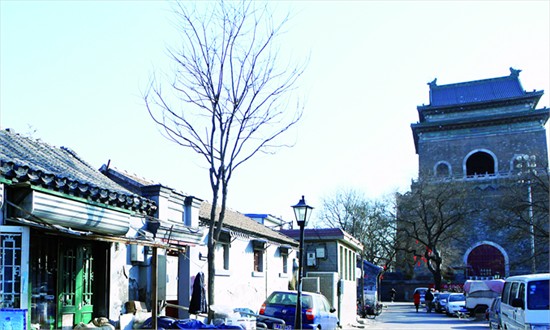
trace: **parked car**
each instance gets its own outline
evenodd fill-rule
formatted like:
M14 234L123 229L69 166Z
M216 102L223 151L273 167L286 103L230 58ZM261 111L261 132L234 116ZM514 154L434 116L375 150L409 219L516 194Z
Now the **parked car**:
M448 292L443 292L439 294L436 302L435 303L435 310L440 313L445 312L445 309L448 297L451 294Z
M550 329L550 272L543 274L534 274L508 277L505 282L501 299L501 324L504 329Z
M459 311L461 311L465 309L465 303L466 303L464 294L462 293L452 293L448 296L447 301L445 309L446 307L446 313L448 316L455 315Z
M414 290L413 295L413 297L415 293L418 292L420 293L420 303L423 304L425 303L425 295L428 290L428 288L423 287L419 287Z
M433 298L431 307L430 311L431 313L431 309L432 310L436 311L436 305L439 298L440 292L436 291L434 292L432 292Z
M274 291L269 296L260 308L259 314L268 317L284 320L284 325L272 319L263 319L259 316L258 320L266 324L268 328L277 329L294 329L297 295L297 291ZM337 329L339 326L339 321L334 309L323 295L319 293L302 292L302 329Z
M490 329L492 330L497 329L501 329L501 316L500 305L501 299L500 297L496 297L486 312L486 319L488 320Z

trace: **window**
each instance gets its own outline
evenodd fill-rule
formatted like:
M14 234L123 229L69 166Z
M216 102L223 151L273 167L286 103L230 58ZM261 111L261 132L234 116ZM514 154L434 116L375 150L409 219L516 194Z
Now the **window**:
M222 243L218 242L216 245L216 253L215 264L216 264L215 271L216 276L231 276L230 267L230 249L231 245L227 243Z
M510 304L509 300L510 294L511 282L506 282L504 286L504 288L502 294L502 302L508 304Z
M438 164L437 164L435 172L437 178L438 177L443 178L451 176L450 175L450 171L449 166L447 163L441 162Z
M495 162L492 156L488 153L479 151L480 152L476 152L469 156L466 162L466 176L479 176L491 174L495 174Z
M29 228L14 226L0 226L0 308L8 308L29 309L29 304L28 295L24 294L25 283L29 281L28 275L29 273L28 265L29 255Z
M263 250L254 250L254 271L257 272L263 272Z
M256 239L252 240L252 245L254 253L254 272L258 272L260 273L264 271L264 267L263 260L264 252L267 247L267 240L263 239Z
M221 264L220 266L225 270L229 270L230 265L229 261L229 257L230 245L225 243L218 244L218 249L221 250Z
M284 274L288 274L288 256L290 248L289 246L281 246L279 248L282 264L282 273Z
M345 280L354 281L355 279L355 252L352 250L342 246L339 246L339 274L341 279Z
M230 255L231 237L231 233L228 231L222 231L219 238L217 246L218 254L216 261L217 267L227 271L230 267Z
M523 283L521 283L519 287L518 294L518 298L522 300L523 302L523 306L525 306L525 284Z
M516 297L517 299L517 295L519 284L517 282L513 282L510 291L509 303L512 304L513 301Z
M533 310L546 310L548 309L550 297L549 296L549 288L550 280L540 280L538 281L532 281L528 283L527 302L528 309Z
M339 268L339 272L340 278L344 278L344 266L345 268L344 259L344 249L341 245L339 248L339 259L340 263Z
M21 272L21 264L20 264L22 249L22 234L18 233L2 233L1 236L0 259L0 265L2 269L0 273L0 307L15 308L20 308L21 304L21 289L22 285L20 276Z

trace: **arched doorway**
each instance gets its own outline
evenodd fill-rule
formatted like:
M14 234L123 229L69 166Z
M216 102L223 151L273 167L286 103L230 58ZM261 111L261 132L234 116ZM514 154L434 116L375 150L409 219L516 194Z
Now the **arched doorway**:
M484 241L483 243L479 244L466 253L466 263L468 266L468 270L467 277L481 278L506 277L506 271L507 259L502 249L498 246Z

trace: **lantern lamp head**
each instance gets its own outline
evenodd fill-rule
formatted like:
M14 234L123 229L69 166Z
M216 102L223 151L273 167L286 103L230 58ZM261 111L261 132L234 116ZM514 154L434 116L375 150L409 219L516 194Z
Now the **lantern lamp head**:
M311 215L313 209L314 208L306 204L305 199L303 195L301 199L296 205L292 206L292 207L294 211L296 219L297 222L300 227L305 227L307 224Z

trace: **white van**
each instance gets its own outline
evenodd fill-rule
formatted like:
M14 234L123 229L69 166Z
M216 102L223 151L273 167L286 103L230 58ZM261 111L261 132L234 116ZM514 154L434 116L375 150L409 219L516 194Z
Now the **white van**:
M539 274L516 276L510 277L506 279L502 293L501 306L501 315L502 329L513 330L511 329L534 330L546 330L550 329L550 292L549 288L550 278L550 273Z

